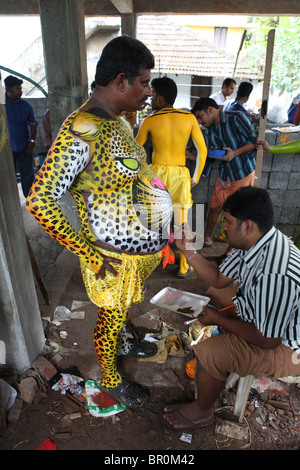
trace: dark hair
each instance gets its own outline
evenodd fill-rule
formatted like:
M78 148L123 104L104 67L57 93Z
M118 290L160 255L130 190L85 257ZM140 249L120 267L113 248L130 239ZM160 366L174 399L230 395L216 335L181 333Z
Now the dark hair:
M245 97L250 95L253 89L253 85L249 82L241 82L239 85L237 92L237 98Z
M201 97L196 100L191 111L193 114L197 111L203 111L201 110L207 111L208 107L213 107L219 110L219 107L217 103L212 98L206 97Z
M172 105L173 105L177 96L177 86L175 82L171 79L167 77L162 77L160 78L156 78L152 80L151 85L154 89L157 95L162 96L166 102Z
M261 232L266 232L271 229L274 224L274 213L271 200L266 190L256 187L248 186L241 188L227 198L223 206L223 210L230 213L234 217L240 221L251 220L257 224Z
M226 87L230 86L230 85L232 82L236 84L236 81L232 78L228 78L224 79L224 80L222 84L222 88L224 86L228 86Z
M110 41L104 48L97 64L95 78L97 85L105 86L117 77L121 73L125 74L130 84L133 84L135 78L143 73L144 69L150 69L154 67L154 57L148 48L139 40L126 36L120 36Z
M16 77L12 75L8 75L10 76L6 77L4 81L6 89L7 88L11 88L15 86L19 86L19 85L23 84L23 80Z

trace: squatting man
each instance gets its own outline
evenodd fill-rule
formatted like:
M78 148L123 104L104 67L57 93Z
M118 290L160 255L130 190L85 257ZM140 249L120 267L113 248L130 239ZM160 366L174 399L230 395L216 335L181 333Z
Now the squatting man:
M191 234L187 225L182 232L175 232L176 245L184 254L198 275L211 286L207 293L216 309L205 307L200 320L203 325L217 325L222 333L195 344L194 349L196 360L196 399L191 403L165 406L162 415L165 424L174 429L200 428L212 424L214 420L214 404L223 388L230 373L234 372L242 377L247 375L279 377L300 375L300 252L291 240L274 227L272 206L268 193L260 188L249 186L240 189L227 198L224 204L225 222L224 228L229 244L236 249L233 254L224 260L220 267L211 263L191 248ZM233 304L234 307L221 313L217 310Z

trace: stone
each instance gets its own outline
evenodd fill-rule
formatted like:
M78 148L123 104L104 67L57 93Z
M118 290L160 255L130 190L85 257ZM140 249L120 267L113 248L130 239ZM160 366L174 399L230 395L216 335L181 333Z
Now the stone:
M247 439L249 438L249 434L248 427L242 424L237 423L224 420L221 424L216 427L216 432L218 433L234 439L242 440Z
M14 403L10 409L8 410L7 419L9 423L13 423L16 422L19 418L22 410L23 404L23 400L17 397Z
M27 403L31 403L38 388L38 386L36 380L32 377L27 377L29 378L22 379L19 384L18 386L20 394L20 398L25 402Z
M133 326L136 328L142 328L148 331L157 332L161 331L162 324L159 318L159 313L158 309L153 309L138 317L132 320Z
M51 362L54 366L58 367L62 362L63 361L63 357L59 354L58 353L56 354L55 355L51 357Z
M50 363L47 359L42 356L40 356L33 362L32 367L38 371L42 378L48 381L57 373L57 371L53 364Z

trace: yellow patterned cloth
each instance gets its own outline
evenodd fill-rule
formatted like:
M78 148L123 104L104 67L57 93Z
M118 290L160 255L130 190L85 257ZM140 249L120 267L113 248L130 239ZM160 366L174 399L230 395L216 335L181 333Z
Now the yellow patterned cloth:
M148 255L130 255L123 253L109 251L99 247L95 247L100 254L114 257L122 260L122 264L111 264L117 272L119 276L115 276L107 270L104 279L96 279L96 274L87 267L85 263L81 260L81 269L84 282L90 300L99 307L107 307L121 311L128 311L132 303L138 303L144 301L144 281L154 270L160 263L162 259L162 251Z
M169 165L151 164L150 166L154 172L158 176L168 189L169 192L172 198L173 205L177 204L182 208L188 209L193 205L193 201L191 195L191 181L189 169L186 167Z

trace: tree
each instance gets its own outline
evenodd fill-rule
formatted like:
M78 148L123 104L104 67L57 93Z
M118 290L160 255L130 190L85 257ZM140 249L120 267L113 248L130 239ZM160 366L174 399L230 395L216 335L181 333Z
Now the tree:
M245 44L246 56L252 67L264 67L267 41L267 35L270 29L275 28L275 42L274 47L270 89L284 89L288 92L294 92L300 90L300 77L299 73L300 67L300 50L299 46L300 32L300 17L261 17L259 18L249 18L249 22L255 22L258 28L247 34Z

